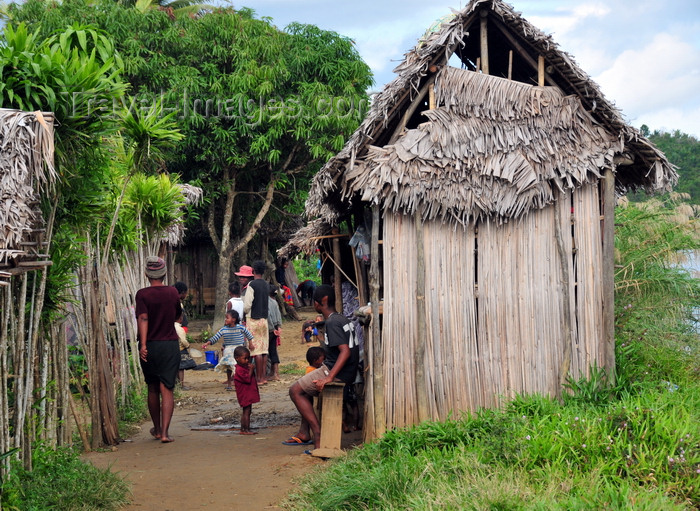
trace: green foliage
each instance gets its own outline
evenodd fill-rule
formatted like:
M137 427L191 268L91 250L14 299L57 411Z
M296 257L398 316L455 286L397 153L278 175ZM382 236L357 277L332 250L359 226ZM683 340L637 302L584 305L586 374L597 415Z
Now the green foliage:
M616 313L617 371L618 379L630 392L638 384L649 381L655 382L664 381L681 384L697 377L700 371L698 338L693 311L700 307L700 281L681 265L684 251L700 249L700 230L695 211L686 204L669 200L663 203L655 201L618 208L616 215Z
M121 77L122 64L111 41L103 32L76 24L62 26L60 32L53 34L30 33L24 23L14 27L10 24L6 25L2 35L3 43L0 52L0 107L32 111L37 110L53 112L57 121L56 130L56 156L59 164L73 162L72 157L87 146L96 145L100 140L91 135L103 136L117 129L114 120L99 114L94 108L94 104L109 103L123 96L126 86ZM62 167L62 177L67 178L68 165Z
M656 130L648 136L649 140L657 146L665 154L669 161L678 167L679 181L675 189L676 192L689 194L691 204L700 204L700 141L695 137L678 131L666 132Z
M10 21L31 23L46 35L79 19L107 32L114 41L134 96L120 103L130 111L144 111L160 100L165 111L173 112L184 139L166 154L167 165L186 181L199 179L209 203L217 204L213 211L222 210L228 188L238 191L235 207L236 219L229 228L234 240L246 232L263 201L264 192L269 183L275 182L274 207L268 212L269 224L282 229L288 216L300 214L311 177L330 156L338 151L363 118L367 105L366 91L372 81L369 67L363 63L350 39L309 25L293 24L284 32L274 27L269 19L256 19L250 9L216 8L196 17L154 9L134 9L112 0L57 2L30 0L23 5L12 5L9 9ZM104 102L99 108L110 110L112 104Z
M128 183L125 199L125 210L132 213L140 222L144 229L153 234L164 232L169 226L181 219L181 209L184 205L184 198L178 185L176 177L163 174L155 176L149 176L138 173Z
M317 267L318 258L314 257L298 257L292 260L296 274L300 282L307 280L312 280L318 282L320 278Z
M137 391L135 386L131 386L122 404L121 398L118 398L119 431L125 432L134 431L138 425L148 418L147 397L147 390L144 386L141 393Z
M56 450L39 447L33 451L33 471L27 471L19 462L13 462L11 474L2 487L2 509L20 509L24 511L35 511L51 509L70 510L86 509L97 510L116 510L128 503L128 484L109 470L101 470L80 460L76 452L65 448L60 448Z
M281 364L279 370L280 374L301 375L305 375L305 369L301 368L295 364Z
M594 405L608 403L613 394L613 390L608 380L607 373L604 368L599 368L594 364L589 370L589 377L583 376L577 380L575 380L569 376L563 387L570 392L563 394L564 402L577 402Z

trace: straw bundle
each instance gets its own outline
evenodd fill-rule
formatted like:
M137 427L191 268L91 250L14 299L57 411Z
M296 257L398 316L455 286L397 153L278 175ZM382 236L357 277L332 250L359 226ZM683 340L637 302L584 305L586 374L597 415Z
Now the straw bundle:
M31 231L41 220L41 213L38 208L39 192L49 190L56 178L56 173L53 167L53 143L52 116L38 112L32 113L6 109L0 109L0 227L0 264L24 254L22 244L27 238Z

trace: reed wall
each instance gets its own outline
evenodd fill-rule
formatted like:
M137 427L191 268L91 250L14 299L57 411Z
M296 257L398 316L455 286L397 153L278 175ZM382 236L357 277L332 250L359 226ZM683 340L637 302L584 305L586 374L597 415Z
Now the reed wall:
M487 220L463 227L433 221L423 224L423 239L425 259L426 332L419 335L416 302L417 242L415 217L385 211L383 231L384 307L382 334L382 350L387 428L418 423L415 354L419 343L425 343L424 370L430 416L435 419L445 419L450 412L497 406L502 398L532 392L555 396L561 393L561 371L578 378L595 362L602 368L602 261L598 188L593 184L565 194L551 206L525 215L522 219L503 224Z

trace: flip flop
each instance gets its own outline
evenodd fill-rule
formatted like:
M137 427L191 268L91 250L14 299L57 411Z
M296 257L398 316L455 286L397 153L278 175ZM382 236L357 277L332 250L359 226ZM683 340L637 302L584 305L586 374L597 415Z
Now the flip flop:
M232 388L234 387L228 386L224 389L227 391L231 391L234 389Z
M291 436L287 441L282 442L283 445L290 445L288 446L297 445L309 445L313 443L313 440L309 439L308 441L304 441L299 438L295 436Z

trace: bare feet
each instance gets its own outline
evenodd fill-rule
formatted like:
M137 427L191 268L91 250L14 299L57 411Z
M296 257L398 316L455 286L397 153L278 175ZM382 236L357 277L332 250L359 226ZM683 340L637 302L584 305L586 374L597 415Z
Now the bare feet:
M153 438L157 440L161 438L161 436L158 432L157 434L155 427L152 427L149 432Z
M174 439L171 437L165 436L167 437L162 437L161 440L162 443L169 443L174 442Z
M241 430L240 433L242 435L254 435L258 433L250 430Z

